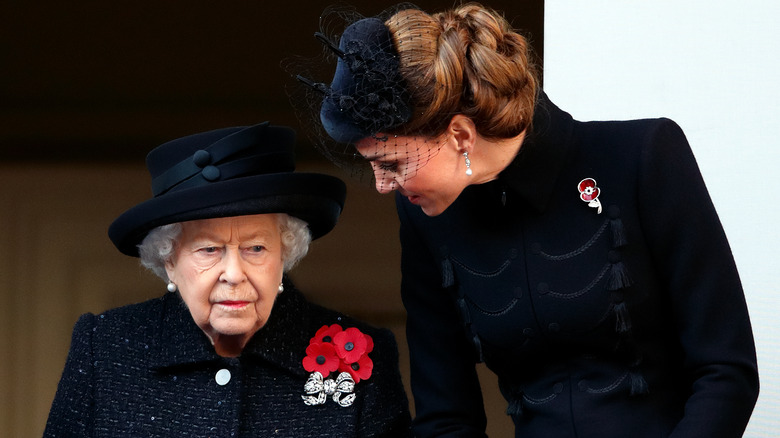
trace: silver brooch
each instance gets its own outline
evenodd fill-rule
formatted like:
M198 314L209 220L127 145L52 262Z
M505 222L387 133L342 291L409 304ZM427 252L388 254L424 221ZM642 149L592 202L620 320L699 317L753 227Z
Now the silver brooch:
M355 382L349 373L345 372L341 372L335 379L324 379L320 372L315 372L310 375L303 389L307 395L301 395L305 404L310 406L324 404L329 396L342 407L347 407L352 405L356 397L354 393Z

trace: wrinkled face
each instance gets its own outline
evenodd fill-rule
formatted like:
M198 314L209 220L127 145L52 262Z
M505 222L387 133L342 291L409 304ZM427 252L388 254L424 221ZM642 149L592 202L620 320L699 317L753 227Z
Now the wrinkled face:
M463 156L459 153L451 138L426 139L421 137L400 137L388 136L386 140L378 140L371 137L360 140L355 145L359 153L371 163L376 181L376 188L379 193L388 193L394 190L407 197L412 204L419 205L427 216L437 216L453 203L468 184L465 178L465 164Z
M229 337L247 340L266 323L270 315L283 276L282 246L277 216L272 214L255 215L182 222L182 231L173 259L166 266L170 280L175 283L195 322L211 339L216 346Z

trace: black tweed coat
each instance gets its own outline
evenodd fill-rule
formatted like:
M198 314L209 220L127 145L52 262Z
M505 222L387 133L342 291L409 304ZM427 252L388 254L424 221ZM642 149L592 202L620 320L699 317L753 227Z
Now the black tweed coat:
M339 314L309 303L288 283L285 290L278 298L268 322L249 342L239 358L224 358L217 355L207 338L195 324L178 294L169 294L157 299L108 311L100 315L84 314L76 324L67 363L53 403L44 437L403 437L409 435L408 403L399 374L397 349L393 335L388 330L371 328ZM341 407L329 398L325 404L308 406L301 400L309 373L301 366L309 341L321 326L333 324L357 328L373 337L376 346L370 356L374 363L373 376L354 385L356 397L353 406ZM230 380L222 386L216 382L215 375L222 369L230 371Z
M402 245L402 294L406 308L416 414L413 430L419 437L484 437L485 419L474 363L482 360L496 374L518 437L577 438L741 437L758 395L758 381L755 350L745 301L731 251L683 132L669 119L579 123L542 96L534 121L534 130L515 160L495 181L469 187L442 215L430 218L400 195L397 199ZM602 211L580 199L580 182L591 177L597 184Z

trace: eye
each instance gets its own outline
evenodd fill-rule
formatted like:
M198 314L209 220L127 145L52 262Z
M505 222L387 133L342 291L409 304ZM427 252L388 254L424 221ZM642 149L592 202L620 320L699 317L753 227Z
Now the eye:
M388 171L392 172L396 171L398 167L397 162L376 162L376 164L377 168L383 171Z
M249 249L252 252L258 253L264 251L265 249L265 247L261 245L256 245L249 247Z
M202 246L204 247L199 247L195 250L194 254L196 258L202 261L211 260L218 258L222 252L222 248L218 246Z

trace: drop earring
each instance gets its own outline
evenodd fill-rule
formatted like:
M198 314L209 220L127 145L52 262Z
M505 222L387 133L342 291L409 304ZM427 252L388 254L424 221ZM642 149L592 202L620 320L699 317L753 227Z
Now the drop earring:
M471 166L471 161L470 161L468 152L464 152L463 155L465 159L466 171L466 175L471 176L473 172L472 173Z
M177 288L177 286L171 281L169 281L167 285L167 288L168 292L172 292L170 293L176 292Z
M280 293L284 292L284 287L283 283L279 283L281 284L278 287L278 293Z

